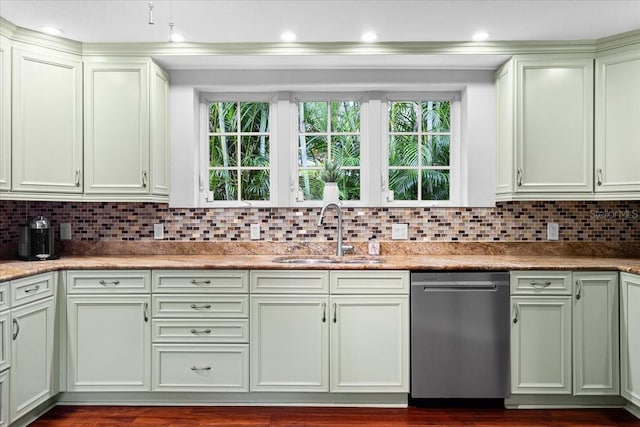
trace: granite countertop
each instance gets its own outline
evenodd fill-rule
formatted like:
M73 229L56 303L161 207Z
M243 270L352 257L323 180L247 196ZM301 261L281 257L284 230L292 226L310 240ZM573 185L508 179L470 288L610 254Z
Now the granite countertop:
M272 262L283 255L112 255L110 256L67 256L58 260L29 262L17 261L0 261L0 282L50 271L78 269L269 269L304 270L308 269L321 270L482 270L615 270L640 274L640 259L566 256L464 255L381 255L384 262L377 264L289 264ZM317 257L310 255L301 255L300 258ZM366 258L356 256L344 258Z

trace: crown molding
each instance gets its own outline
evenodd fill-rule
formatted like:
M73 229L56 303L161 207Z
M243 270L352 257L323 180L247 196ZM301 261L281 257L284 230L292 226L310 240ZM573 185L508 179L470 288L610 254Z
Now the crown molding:
M67 53L80 55L82 52L82 43L68 39L39 32L16 26L3 18L0 17L0 34L4 35L14 41L35 45Z
M640 29L635 30L599 39L597 43L597 49L596 53L602 53L614 49L623 48L629 46L640 44Z
M0 16L0 35L10 38L11 38L18 27L9 21L8 21Z

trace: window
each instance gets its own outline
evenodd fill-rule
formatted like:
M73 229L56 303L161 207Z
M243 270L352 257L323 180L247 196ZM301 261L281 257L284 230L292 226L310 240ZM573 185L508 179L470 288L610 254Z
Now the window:
M451 196L450 182L451 178L451 101L436 101L428 100L426 101L389 101L387 114L388 122L388 179L389 199L405 201L427 201L450 200Z
M266 102L209 102L208 107L208 176L209 188L207 201L269 201L271 197L270 162L270 104Z
M348 100L344 101L298 101L298 129L297 133L298 147L298 182L299 188L305 200L322 200L324 182L319 175L326 162L333 162L341 165L342 177L338 184L341 200L360 200L360 185L361 169L360 156L361 134L361 106L359 101Z

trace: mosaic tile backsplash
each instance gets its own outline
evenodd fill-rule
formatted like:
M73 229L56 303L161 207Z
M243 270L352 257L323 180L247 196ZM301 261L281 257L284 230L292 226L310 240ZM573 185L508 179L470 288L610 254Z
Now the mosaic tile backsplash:
M325 220L325 226L316 226L320 208L234 208L230 209L170 208L166 204L144 203L95 203L0 201L0 244L15 244L17 240L17 225L33 215L43 215L49 218L57 229L59 223L68 222L72 224L73 239L83 241L153 241L153 223L164 223L166 241L226 242L250 241L249 224L261 223L263 241L279 242L322 241L335 239L337 218L332 210ZM499 202L495 208L344 208L344 228L345 238L352 241L367 241L373 234L382 241L391 240L391 224L396 223L409 223L409 241L426 242L527 242L546 241L546 222L559 223L561 241L570 242L604 241L609 242L640 242L640 201L575 202L571 201L528 202Z

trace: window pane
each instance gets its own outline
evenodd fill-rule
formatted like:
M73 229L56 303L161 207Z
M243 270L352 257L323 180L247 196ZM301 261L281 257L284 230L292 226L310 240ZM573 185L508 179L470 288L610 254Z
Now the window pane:
M311 133L326 132L327 130L328 102L299 102L299 131L302 132Z
M209 186L211 193L212 191L214 200L237 200L237 196L238 178L237 171L233 170L211 170L209 174Z
M394 191L394 200L418 200L418 184L417 180L418 174L418 170L404 170L390 169L389 174L389 189Z
M417 118L418 104L415 102L391 102L389 105L389 130L392 132L417 132L418 128L418 122Z
M394 136L390 136L389 149L389 166L417 166L418 162L418 140L417 136L396 135Z
M323 195L323 190L324 184L322 180L320 180L318 176L320 172L319 170L301 170L299 173L299 189L303 192L305 200L321 200Z
M218 102L209 104L209 132L214 133L218 133L233 132L237 131L237 103L233 102Z
M243 200L270 200L269 171L265 170L244 170L242 173L241 191Z
M327 156L327 140L326 136L299 136L299 148L298 165L302 167L309 167L320 166L324 163Z
M245 102L240 104L241 114L241 132L268 132L269 128L269 103L261 102Z
M270 149L268 136L243 136L241 140L241 166L248 166L269 167L269 151Z
M332 132L359 132L360 126L360 103L353 101L343 101L339 102L331 102L331 128Z
M450 196L449 191L449 181L450 175L449 170L422 170L422 200L449 200Z
M341 200L360 200L360 170L343 170L343 177L339 180L338 185Z
M230 136L211 136L209 141L210 147L209 151L210 155L210 166L215 167L224 167L237 166L237 138Z
M449 166L450 156L450 137L447 135L430 135L422 137L422 166Z
M343 166L360 166L360 138L357 136L335 136L332 138L331 153L331 159L339 164Z
M450 132L450 101L427 101L422 103L422 127L424 132Z

